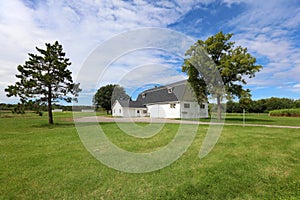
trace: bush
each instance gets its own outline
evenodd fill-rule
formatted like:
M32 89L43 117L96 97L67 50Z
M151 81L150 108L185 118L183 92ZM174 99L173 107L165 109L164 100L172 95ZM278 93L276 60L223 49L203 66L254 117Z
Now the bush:
M13 114L25 114L25 112L24 105L19 103L18 104L14 106L12 110L11 110Z
M269 112L269 115L272 116L277 116L292 117L300 117L300 109L281 109L279 110L274 110Z

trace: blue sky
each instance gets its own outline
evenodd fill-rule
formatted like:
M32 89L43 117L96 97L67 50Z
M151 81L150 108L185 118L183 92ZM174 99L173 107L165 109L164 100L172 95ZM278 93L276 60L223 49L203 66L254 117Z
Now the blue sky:
M232 39L236 44L247 47L249 52L257 58L257 63L263 65L263 70L257 74L255 78L248 80L247 88L251 89L253 99L267 98L273 96L300 99L300 0L274 0L270 1L244 0L185 0L163 1L137 0L126 1L114 0L20 0L0 0L0 102L13 103L19 100L15 98L6 98L4 88L16 81L17 65L22 64L28 57L27 53L35 53L35 46L43 47L46 42L53 43L56 39L61 43L72 62L71 70L75 79L82 74L81 69L88 58L99 46L113 37L132 30L148 27L167 28L181 33L195 40L206 38L220 31L234 34ZM96 89L108 83L114 83L124 85L130 95L134 95L143 88L147 88L151 85L162 85L186 78L185 74L181 73L182 55L177 55L157 49L144 49L129 52L111 61L109 66L91 66L89 71L93 72L96 68L107 67L104 74L95 81L86 76L82 81L83 91L80 96L80 104L91 104L92 97ZM110 51L120 48L121 44L114 44Z

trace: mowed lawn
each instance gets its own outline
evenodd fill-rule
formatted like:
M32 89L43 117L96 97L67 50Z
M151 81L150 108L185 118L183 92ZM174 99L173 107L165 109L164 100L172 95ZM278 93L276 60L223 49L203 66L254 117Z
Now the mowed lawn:
M72 122L70 113L55 114L56 125L51 126L47 125L47 116L39 117L30 113L22 116L0 115L0 199L300 199L300 129L284 129L260 127L225 126L217 144L210 154L203 159L198 158L199 150L206 133L208 125L201 125L194 141L185 154L178 160L169 166L157 171L141 174L133 174L117 171L107 167L94 158L83 146ZM124 149L137 152L147 152L165 146L176 134L179 125L173 124L166 124L160 133L148 139L138 139L124 134L115 123L100 124L112 142ZM296 118L291 119L284 118L291 121L284 124L293 125L299 125L300 119ZM269 119L265 115L264 120ZM268 120L278 120L272 118Z
M266 113L245 113L245 116L241 113L226 113L225 121L223 122L230 124L241 124L245 123L246 124L264 124L271 125L290 126L300 126L300 118L294 117L271 117ZM204 122L208 122L211 120L209 119L200 119L200 121ZM216 116L216 114L213 115Z

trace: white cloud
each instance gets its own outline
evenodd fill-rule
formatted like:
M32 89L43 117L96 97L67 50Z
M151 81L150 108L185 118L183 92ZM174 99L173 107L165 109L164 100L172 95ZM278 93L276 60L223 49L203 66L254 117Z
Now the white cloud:
M60 41L71 60L73 64L71 68L75 76L78 72L80 67L91 52L102 42L121 32L141 27L165 27L170 23L174 22L191 9L196 2L192 1L180 1L176 2L162 1L158 3L140 0L136 0L132 2L104 0L63 0L29 1L16 0L12 1L0 0L0 49L1 53L0 58L1 85L0 90L3 91L5 87L13 82L17 65L23 64L27 58L27 53L36 53L34 46L44 47L44 43L49 42ZM1 101L10 101L4 95L0 92Z
M300 95L300 83L296 84L290 87L289 90L290 91L299 95L298 96Z
M185 78L184 74L180 71L180 65L183 59L183 58L179 56L183 56L185 51L194 41L178 33L164 29L139 29L137 30L123 33L116 36L107 41L97 48L90 56L84 64L82 69L79 74L78 82L82 83L83 87L88 89L93 88L99 88L100 86L109 82L117 83L126 87L127 88L138 87L146 84L150 82L157 82L161 84L168 83L174 79L179 80Z
M256 78L249 80L249 85L256 86L281 86L289 90L289 86L285 84L288 81L299 81L298 75L300 71L297 63L299 63L300 50L294 39L295 28L300 26L299 13L299 7L296 6L291 2L276 0L278 1L243 1L247 9L242 14L237 16L232 20L228 22L228 26L232 27L234 32L236 32L234 39L238 45L246 46L251 54L252 53L263 65L263 70L257 74Z
M300 84L296 84L292 87L297 88L299 88L300 90Z
M244 1L240 0L223 0L223 4L224 3L229 7L231 7L232 4L239 4Z

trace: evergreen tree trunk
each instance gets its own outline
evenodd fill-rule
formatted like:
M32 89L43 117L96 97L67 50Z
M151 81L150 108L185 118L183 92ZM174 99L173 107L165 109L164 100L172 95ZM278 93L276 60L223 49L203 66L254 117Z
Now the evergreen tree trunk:
M54 124L53 120L52 107L52 97L51 86L48 86L48 118L49 124Z
M218 116L217 114L218 118L218 120L221 120L222 119L222 115L221 108L222 110L221 105L221 97L219 94L217 97L217 105L218 107L217 112Z

